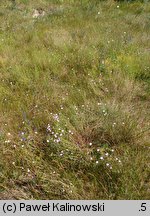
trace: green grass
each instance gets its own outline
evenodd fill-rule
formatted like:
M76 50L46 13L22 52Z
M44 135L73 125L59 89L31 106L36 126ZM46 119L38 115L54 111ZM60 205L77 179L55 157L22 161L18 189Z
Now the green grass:
M22 0L17 0L15 4L7 0L1 0L0 5L0 143L0 199L150 199L150 156L150 135L150 64L149 60L150 56L149 42L150 28L150 3L139 1L127 2L88 0L77 1L63 0L40 0L36 1ZM33 9L42 8L45 12L44 16L33 18Z

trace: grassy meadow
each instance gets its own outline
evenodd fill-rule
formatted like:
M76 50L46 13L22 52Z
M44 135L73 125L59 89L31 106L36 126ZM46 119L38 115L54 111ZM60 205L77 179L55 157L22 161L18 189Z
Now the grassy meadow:
M150 1L125 1L75 0L16 0L16 2L9 0L0 0L0 199L144 199L150 199L150 49ZM38 10L39 14L35 15Z

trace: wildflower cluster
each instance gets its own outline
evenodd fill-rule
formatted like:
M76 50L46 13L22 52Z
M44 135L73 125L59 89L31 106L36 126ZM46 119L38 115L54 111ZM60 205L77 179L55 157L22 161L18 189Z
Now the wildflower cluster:
M46 142L49 143L49 142L60 143L61 141L61 139L65 133L64 129L59 128L57 133L56 131L55 133L55 128L52 128L52 125L51 127L49 123L47 126L46 132L47 130L47 138Z
M91 162L92 163L97 165L99 164L103 164L103 165L111 170L118 165L122 165L122 163L120 159L116 156L115 150L107 147L107 148L98 147L94 146L90 141L89 145L90 151L88 151L88 155L89 159Z

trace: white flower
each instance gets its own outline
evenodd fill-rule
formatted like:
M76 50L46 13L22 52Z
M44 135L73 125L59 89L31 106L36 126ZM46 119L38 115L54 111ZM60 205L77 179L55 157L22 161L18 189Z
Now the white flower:
M5 143L10 143L11 141L10 140L6 140Z
M54 120L58 121L59 123L59 118L58 114L54 114L53 116Z
M100 163L98 162L100 161L96 161L96 164Z
M92 143L89 143L90 146L92 146Z
M51 128L49 124L48 123L47 130L48 131L50 131L51 133Z
M47 140L47 144L48 143L51 141Z
M106 166L110 166L110 164L108 163L106 163Z
M98 12L98 15L100 15L100 12Z
M60 139L57 139L56 142L59 143L60 141Z
M119 8L119 5L117 5L117 8Z
M108 156L108 153L105 153L105 156Z
M100 159L103 160L105 159L101 156Z

